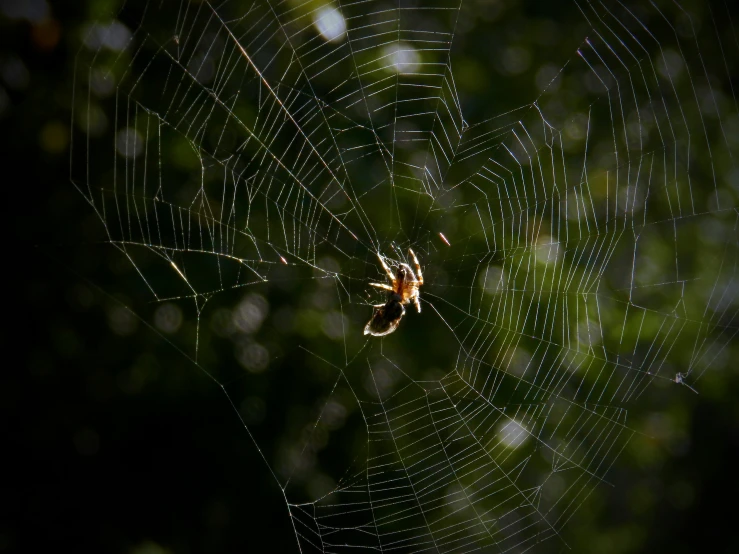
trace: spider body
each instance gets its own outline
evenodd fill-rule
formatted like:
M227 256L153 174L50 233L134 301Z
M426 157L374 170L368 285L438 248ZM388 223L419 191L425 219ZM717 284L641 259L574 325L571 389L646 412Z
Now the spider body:
M375 310L372 317L364 329L364 335L369 334L373 336L384 336L393 332L398 326L401 319L405 313L405 305L413 302L418 312L421 311L419 295L420 286L424 283L420 265L414 252L410 249L408 250L414 262L416 271L414 272L409 265L401 262L394 274L382 256L378 252L378 258L392 284L370 283L370 285L389 291L387 303L373 306Z

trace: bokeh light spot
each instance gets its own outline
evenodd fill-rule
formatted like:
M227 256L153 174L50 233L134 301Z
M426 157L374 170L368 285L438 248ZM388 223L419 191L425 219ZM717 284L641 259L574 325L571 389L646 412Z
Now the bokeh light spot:
M314 24L322 37L329 42L339 42L343 41L346 35L346 22L340 11L330 6L323 6L314 15Z
M172 334L178 331L183 321L183 315L180 307L172 303L165 303L157 308L154 315L155 326L161 331L167 334Z
M258 331L267 315L269 310L269 304L263 296L255 293L252 293L245 296L237 306L233 312L233 317L232 321L236 328L244 333L251 334Z
M69 142L69 131L66 125L58 121L50 121L41 130L39 137L39 143L43 150L52 154L58 154L65 151Z
M498 427L497 436L501 443L508 448L515 449L524 444L528 438L528 433L524 426L515 420L513 419L503 421Z

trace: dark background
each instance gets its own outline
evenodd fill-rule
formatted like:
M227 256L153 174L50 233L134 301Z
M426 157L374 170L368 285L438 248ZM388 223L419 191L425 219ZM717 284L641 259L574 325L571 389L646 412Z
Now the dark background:
M40 23L0 15L0 60L20 60L25 70L2 82L8 100L1 109L5 233L3 339L4 360L0 387L5 467L0 504L0 552L42 552L66 547L81 552L296 552L295 540L281 492L272 480L222 390L175 348L141 320L127 337L110 332L107 313L116 301L116 269L83 200L70 186L68 141L73 67L83 25L116 9L112 3L88 0L53 4L50 18ZM615 471L616 488L585 506L567 533L576 552L731 552L739 550L735 529L739 454L739 376L733 362L715 385L701 395L681 394L677 400L687 431L685 447L671 453L660 447L659 462ZM157 368L141 382L130 370L142 364ZM483 20L472 31L484 38ZM484 83L476 94L486 95Z

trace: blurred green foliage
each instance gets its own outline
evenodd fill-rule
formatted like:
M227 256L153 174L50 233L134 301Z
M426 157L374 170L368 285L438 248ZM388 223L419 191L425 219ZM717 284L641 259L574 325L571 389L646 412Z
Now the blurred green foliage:
M72 6L48 5L42 19L3 11L0 59L4 68L0 109L9 164L22 170L24 178L11 186L8 215L13 251L7 267L21 277L20 321L9 324L20 336L8 344L24 358L23 368L6 371L2 404L11 416L5 418L22 483L5 502L0 551L38 551L64 545L82 550L139 552L296 551L296 540L279 482L292 475L288 495L293 504L317 499L367 462L367 429L386 411L379 401L445 403L458 385L448 374L452 367L471 376L490 368L507 368L498 393L514 401L537 390L519 390L516 377L534 357L545 367L566 368L592 386L617 387L602 371L620 372L593 353L596 347L613 354L632 344L639 369L649 368L650 344L672 349L673 367L664 367L636 402L605 404L629 430L621 439L595 440L624 450L599 486L557 539L545 542L533 551L618 552L732 550L732 510L725 505L737 488L732 472L738 449L734 279L736 179L730 154L737 144L736 100L733 94L737 53L717 51L715 37L730 37L734 27L725 5L685 4L701 25L696 47L683 54L694 72L707 63L721 109L692 104L693 80L678 80L676 97L692 99L677 130L680 139L708 137L689 157L670 159L693 180L674 179L651 196L642 191L644 222L632 287L633 231L609 216L615 196L612 143L634 144L628 130L614 140L611 105L578 64L577 49L586 52L589 29L578 6L515 1L473 2L460 9L453 45L454 75L471 145L484 144L487 129L542 127L533 100L563 135L564 157L546 168L580 176L586 137L590 149L588 189L595 205L590 220L536 214L526 222L513 207L480 216L468 206L545 192L534 177L511 175L517 194L495 192L483 203L475 178L462 179L480 160L474 157L450 171L448 186L432 201L410 188L389 191L380 163L361 162L353 169L363 208L388 256L401 257L409 244L422 254L425 278L422 316L409 312L397 333L368 345L359 331L382 295L367 290L366 281L383 279L372 249L342 233L293 234L313 247L303 259L273 238L285 228L278 215L256 205L222 257L201 249L170 249L171 260L132 240L130 230L104 226L85 198L108 202L133 200L134 226L174 205L178 217L202 216L195 226L221 221L230 202L212 198L207 209L195 208L199 192L223 189L224 169L204 163L203 148L260 152L231 126L214 123L204 137L160 120L174 94L166 90L176 7L147 11L145 29L132 36L136 49L90 45L97 25L119 24L135 32L143 3L88 0ZM563 259L571 282L592 280L593 258L567 258L566 251L597 252L598 240L624 235L624 246L613 250L603 295L572 294L558 306L569 314L598 312L598 320L571 315L551 324L559 348L543 352L535 328L517 340L487 332L476 358L459 361L459 341L504 298L510 318L531 303L544 311L556 286L551 263ZM694 357L695 339L707 353L712 340L725 347L706 356L697 394L671 380ZM266 109L247 99L233 108L237 119L255 128ZM355 232L362 220L339 195L327 205ZM676 9L677 31L653 17L649 28L666 41L689 25ZM170 245L183 226L156 224L159 235L148 244ZM144 149L150 168L132 168L126 149ZM689 199L704 218L676 217L676 205ZM331 90L337 76L328 73L314 82L319 97ZM148 189L117 196L112 183L143 185L146 174ZM653 122L642 150L659 152L659 136ZM346 142L364 142L366 129L347 129ZM413 161L416 151L398 143L397 160ZM642 172L660 165L658 154L646 155ZM575 419L555 412L554 418L584 432ZM552 459L536 460L529 470L543 472ZM721 199L712 184L714 170L721 172ZM206 105L196 90L183 104ZM578 211L584 201L567 197L568 208ZM374 455L391 454L389 443L381 443ZM124 124L142 136L117 134ZM493 230L502 255L488 245ZM471 433L456 448L474 447ZM412 427L413 411L397 417ZM583 240L557 244L568 233ZM439 240L439 231L453 243L449 249ZM586 224L603 226L579 235ZM514 142L498 140L520 155ZM242 198L236 216L246 217Z

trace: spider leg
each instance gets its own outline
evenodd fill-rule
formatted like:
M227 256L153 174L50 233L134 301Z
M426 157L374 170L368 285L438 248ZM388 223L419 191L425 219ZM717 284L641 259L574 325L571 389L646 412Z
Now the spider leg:
M395 276L390 268L386 263L382 255L378 252L377 254L378 258L388 277L392 282L395 278Z
M413 299L414 303L418 313L421 313L421 309L420 300L418 296L415 296Z
M421 269L420 264L415 254L412 249L409 248L409 252L411 255L413 259L416 269L417 276L417 280L421 286L423 283L423 278ZM420 313L420 309L419 307L419 311Z
M392 286L385 284L370 282L369 285L372 286L386 290L390 291L394 290Z

